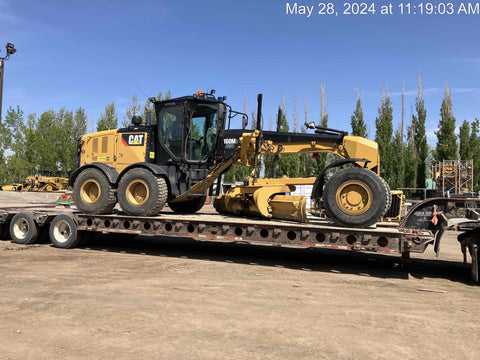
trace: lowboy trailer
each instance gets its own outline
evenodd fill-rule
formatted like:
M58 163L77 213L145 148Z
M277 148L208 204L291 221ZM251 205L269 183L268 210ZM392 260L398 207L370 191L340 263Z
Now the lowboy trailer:
M166 211L152 217L130 216L118 211L112 214L99 215L82 213L72 206L41 204L0 208L0 239L11 238L13 242L23 244L33 244L40 238L49 238L53 245L60 248L75 248L83 238L95 233L108 234L122 234L126 236L173 237L186 237L199 240L240 242L252 244L297 247L335 249L366 252L397 254L406 259L410 258L410 253L423 253L429 245L433 245L438 256L444 231L453 226L461 228L468 226L468 230L459 234L458 239L466 261L467 249L471 255L472 275L473 280L479 282L480 214L480 199L456 199L437 198L426 200L416 205L398 225L390 223L378 223L374 226L363 228L339 227L329 220L315 217L309 218L308 224L282 220L231 216L218 213L206 206L200 213L184 215Z

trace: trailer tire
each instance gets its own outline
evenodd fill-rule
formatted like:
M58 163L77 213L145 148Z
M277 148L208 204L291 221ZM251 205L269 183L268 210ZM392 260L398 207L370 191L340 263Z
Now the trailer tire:
M182 202L169 202L168 204L171 209L176 213L182 213L191 214L195 213L201 209L204 205L206 201L206 196L200 196L200 197L190 200Z
M12 219L9 226L10 230L10 234L12 242L20 244L32 244L36 242L39 234L38 227L34 218L32 214L24 212L15 214Z
M384 213L387 204L388 196L388 192L382 179L372 171L364 168L349 168L338 171L327 182L324 189L323 200L327 216L340 225L347 227L366 227L372 225L378 221Z
M78 232L76 223L69 215L62 214L55 217L50 224L49 230L49 234L50 240L53 246L60 248L73 248L77 246L83 238L83 232Z
M143 168L135 168L128 171L121 179L118 186L118 201L123 211L129 215L138 216L153 216L158 214L166 204L168 192L168 188L164 177L155 176L150 170Z
M99 170L95 168L87 168L79 174L74 183L73 188L73 196L76 207L81 211L90 214L107 214L111 212L117 201L114 190L110 184L106 176Z

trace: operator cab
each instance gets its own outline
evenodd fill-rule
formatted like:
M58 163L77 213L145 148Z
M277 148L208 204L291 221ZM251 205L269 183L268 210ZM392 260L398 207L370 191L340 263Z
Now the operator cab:
M224 98L215 98L213 95L214 91L209 94L205 94L200 91L196 95L172 99L159 102L154 101L156 114L158 130L158 137L161 147L160 151L164 154L159 154L158 159L167 159L171 162L181 162L202 164L212 162L216 149L218 134L224 127L226 110L226 106L223 102Z

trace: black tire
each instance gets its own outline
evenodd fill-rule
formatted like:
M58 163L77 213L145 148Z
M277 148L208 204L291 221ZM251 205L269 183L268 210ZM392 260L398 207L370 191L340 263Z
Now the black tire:
M100 170L93 168L88 168L81 172L75 180L73 188L73 196L76 207L81 211L90 214L107 214L111 212L117 201L114 190L104 174Z
M55 217L50 224L49 231L49 235L51 243L56 247L61 248L73 248L77 246L81 241L83 236L83 232L77 231L77 226L74 220L70 216L62 214Z
M387 200L385 205L385 209L382 215L382 217L387 213L390 208L392 204L392 195L391 190L388 184L384 179L380 177L381 180L384 185L387 197Z
M10 223L10 234L12 242L22 244L32 244L36 242L38 238L39 233L37 224L32 214L23 212L16 214L12 219Z
M385 210L388 196L384 183L380 177L372 171L364 168L349 168L338 171L326 183L323 194L323 200L325 209L327 216L341 226L350 227L365 227L375 224L382 216Z
M199 197L188 201L180 202L169 202L168 204L171 209L176 213L182 213L191 214L195 213L201 209L204 205L206 201L206 196L201 196Z
M167 199L168 189L165 179L161 177L158 177L148 170L143 168L135 168L128 171L121 179L118 186L118 201L123 211L129 215L138 216L153 216L158 214L164 207Z

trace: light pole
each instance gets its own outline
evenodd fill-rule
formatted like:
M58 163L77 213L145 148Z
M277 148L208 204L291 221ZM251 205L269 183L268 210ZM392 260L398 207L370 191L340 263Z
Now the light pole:
M7 53L5 57L0 57L0 132L1 134L2 126L2 122L1 124L2 118L2 111L3 91L3 85L4 65L4 61L9 59L10 55L14 54L17 51L12 43L7 43L6 47L6 51Z

